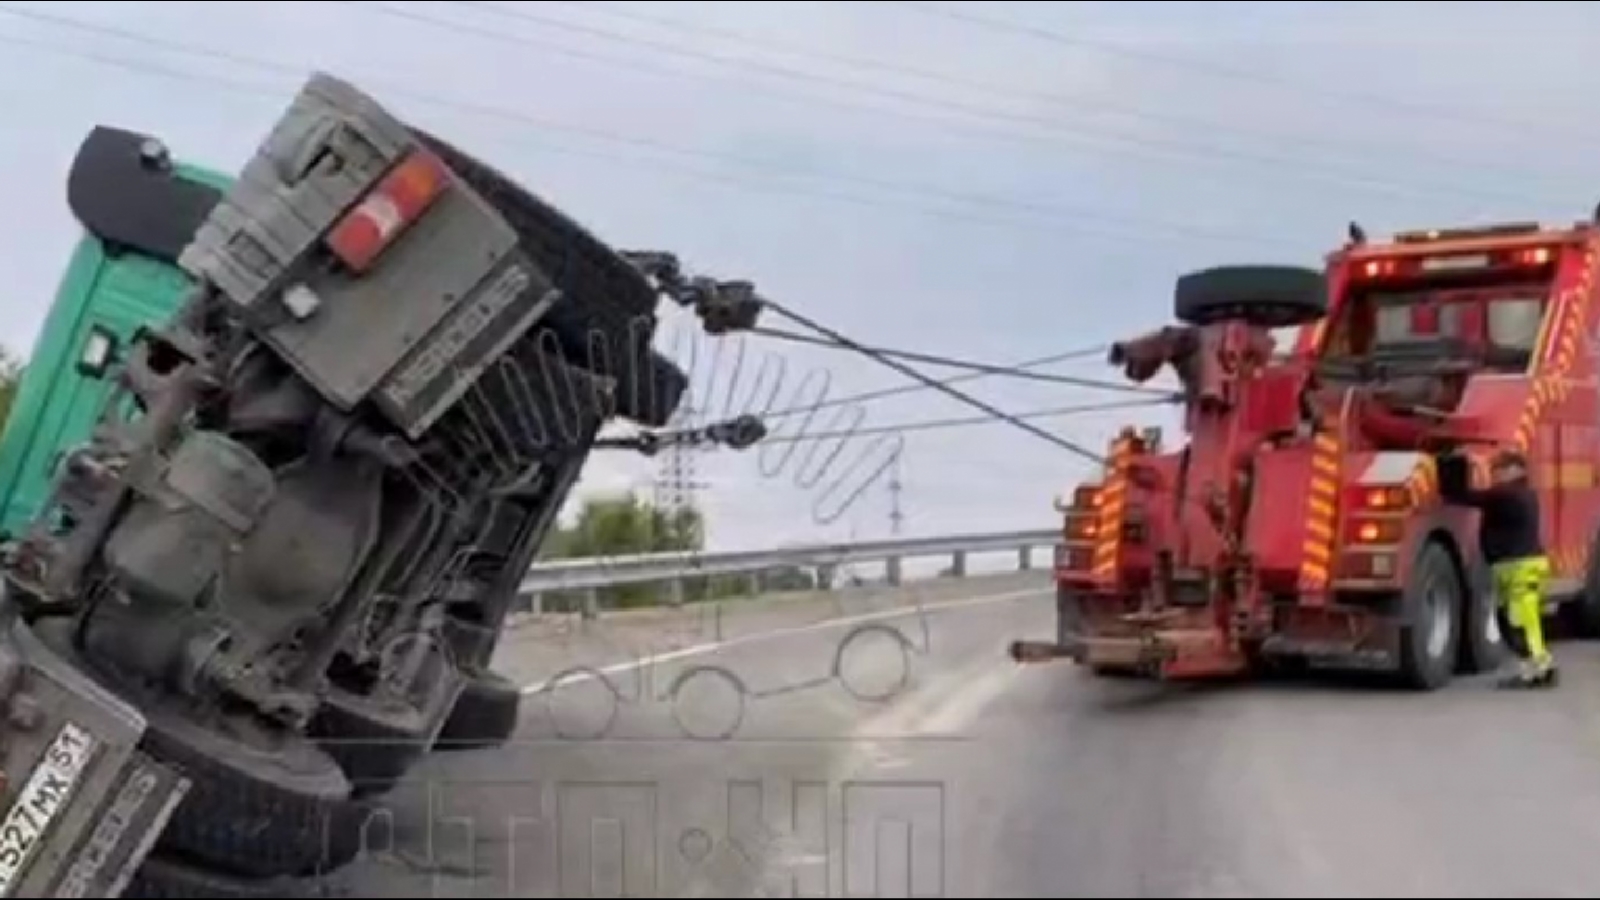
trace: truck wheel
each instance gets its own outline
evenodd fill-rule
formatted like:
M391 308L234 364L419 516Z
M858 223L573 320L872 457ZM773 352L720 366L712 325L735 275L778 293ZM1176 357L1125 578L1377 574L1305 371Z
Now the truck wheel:
M1057 620L1057 643L1064 645L1076 640L1081 636L1082 624L1082 609L1081 600L1075 592L1062 585L1058 585L1056 602Z
M1451 681L1458 660L1464 593L1463 586L1450 553L1437 542L1429 541L1423 546L1401 598L1400 673L1402 682L1412 689L1426 691L1436 690Z
M425 754L426 746L422 733L425 724L414 708L409 707L380 711L371 709L335 689L320 708L311 730L323 750L338 763L350 783L352 797L366 798L388 793Z
M1511 655L1505 627L1491 577L1485 568L1479 564L1470 578L1470 589L1466 592L1463 605L1465 610L1461 669L1464 674L1480 674L1497 671Z
M351 786L334 759L299 736L277 736L273 746L196 723L186 715L146 703L140 706L150 721L143 745L152 756L179 767L193 782L188 793L174 813L158 845L180 855L246 877L267 878L333 871L351 860L359 848L347 838L360 815L360 807L349 800Z
M479 750L500 746L510 739L518 725L522 692L517 685L497 673L483 672L470 677L439 735L435 749L441 751Z
M1328 310L1325 276L1319 271L1293 266L1250 265L1218 267L1182 276L1176 284L1174 307L1175 317L1187 325L1202 326L1228 320L1240 320L1263 328L1280 328L1306 324L1324 317Z
M192 783L158 840L157 849L229 873L252 878L304 875L332 871L350 861L360 849L348 835L357 834L362 808L349 799L351 786L335 761L302 736L270 730L241 715L202 724L172 698L143 688L135 678L106 678L107 673L77 651L69 619L40 623L34 631L52 650L121 695L144 715L148 725L139 746L143 751L183 773Z
M1600 534L1597 534L1592 544L1586 568L1584 581L1581 591L1566 607L1570 621L1577 636L1588 639L1600 638Z
M202 868L158 854L153 854L141 865L120 895L124 898L168 898L175 900L265 900L269 898L308 898L321 895L313 881L283 878L254 880L238 878Z

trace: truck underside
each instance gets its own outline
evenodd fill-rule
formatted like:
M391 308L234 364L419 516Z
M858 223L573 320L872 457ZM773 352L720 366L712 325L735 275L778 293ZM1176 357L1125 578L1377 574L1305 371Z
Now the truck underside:
M80 220L106 244L178 263L194 285L175 317L114 348L111 395L89 441L63 454L48 500L4 555L2 615L16 636L0 643L0 698L12 702L4 761L11 815L43 816L14 860L0 836L0 894L72 896L208 891L232 881L245 894L278 878L327 873L358 853L365 799L388 789L430 749L504 741L515 724L519 692L486 667L521 582L607 420L664 425L678 405L688 379L651 349L657 302L680 276L666 254L621 255L521 187L446 141L406 125L348 83L314 75L226 192L188 183L175 192L164 147L140 135L100 128L85 146L99 161L77 170L70 195ZM741 320L748 291L723 304L714 282L701 278L692 294L701 315ZM24 774L46 772L55 798L42 805L20 783ZM73 859L66 846L97 848L94 866Z

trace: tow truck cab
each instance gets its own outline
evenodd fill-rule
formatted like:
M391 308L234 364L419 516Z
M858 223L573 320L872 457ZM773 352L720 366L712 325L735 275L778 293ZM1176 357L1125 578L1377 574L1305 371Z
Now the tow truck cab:
M1427 535L1436 486L1427 451L1456 443L1481 462L1496 447L1514 447L1527 454L1542 503L1544 537L1553 564L1552 603L1579 598L1600 511L1600 396L1596 388L1595 340L1600 272L1600 231L1587 222L1567 229L1546 229L1534 224L1401 234L1387 244L1354 243L1329 258L1330 316L1303 332L1296 351L1316 360L1325 389L1354 381L1373 387L1385 406L1362 417L1360 442L1371 458L1353 474L1357 490L1347 515L1346 543L1332 573L1337 589L1392 587L1410 555L1402 552L1386 565L1385 536L1405 537L1393 550L1404 551ZM1472 521L1446 514L1466 546L1459 549L1469 561L1474 554ZM1414 526L1401 535L1401 520Z
M1434 455L1457 448L1481 462L1498 446L1526 452L1543 501L1544 531L1555 573L1550 603L1569 602L1590 630L1600 630L1600 611L1585 585L1600 512L1600 404L1594 350L1600 280L1600 230L1587 222L1560 230L1523 225L1403 234L1385 243L1368 242L1358 228L1321 270L1286 279L1268 266L1210 270L1205 310L1177 302L1184 323L1119 346L1130 375L1140 381L1169 363L1185 382L1187 443L1175 448L1131 427L1112 444L1102 478L1078 488L1064 506L1063 541L1057 564L1060 627L1055 645L1014 645L1017 657L1069 656L1098 670L1139 668L1169 677L1243 672L1268 659L1323 658L1401 670L1416 687L1436 688L1454 673L1497 666L1505 649L1476 545L1475 514L1440 501ZM1272 333L1290 321L1303 325L1291 347L1273 346Z

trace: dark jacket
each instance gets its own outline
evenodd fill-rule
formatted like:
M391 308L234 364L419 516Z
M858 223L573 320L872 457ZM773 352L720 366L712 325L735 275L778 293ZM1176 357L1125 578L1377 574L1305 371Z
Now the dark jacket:
M1446 456L1437 461L1441 494L1446 502L1481 510L1480 549L1485 562L1491 565L1505 561L1543 556L1544 550L1541 533L1541 514L1537 491L1525 480L1493 486L1484 490L1473 490L1470 483L1469 462L1464 456Z

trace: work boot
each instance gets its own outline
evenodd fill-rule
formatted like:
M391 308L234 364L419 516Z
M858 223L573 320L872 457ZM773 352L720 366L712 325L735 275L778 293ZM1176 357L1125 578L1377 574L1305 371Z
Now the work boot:
M1546 657L1539 660L1526 659L1521 661L1512 672L1501 680L1501 687L1509 689L1553 688L1559 683L1559 670L1552 658Z

